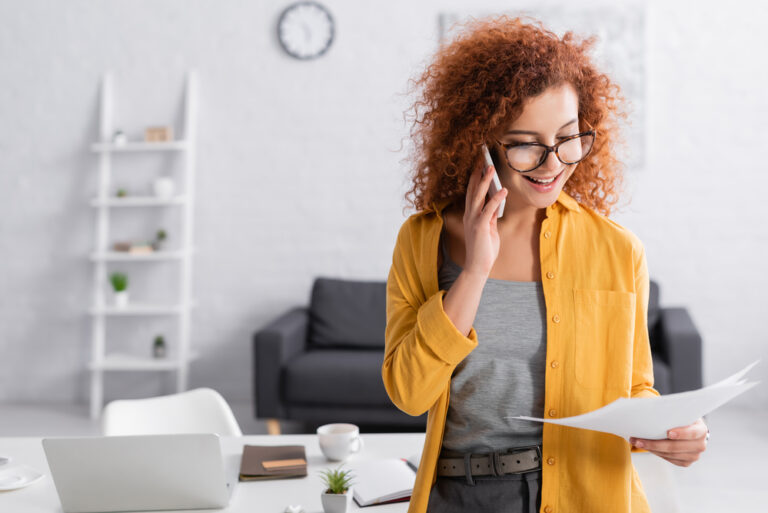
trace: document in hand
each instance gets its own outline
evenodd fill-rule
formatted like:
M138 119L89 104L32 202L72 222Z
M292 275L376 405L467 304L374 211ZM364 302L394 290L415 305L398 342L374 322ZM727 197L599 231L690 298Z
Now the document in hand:
M408 500L412 493L415 480L415 473L412 464L403 459L389 458L384 459L349 462L354 476L353 496L358 505L362 507L379 504Z
M559 419L547 419L522 416L508 416L507 418L549 423L615 434L628 440L632 437L651 439L666 439L668 429L689 425L703 416L750 389L759 382L749 382L741 378L760 361L758 360L735 374L721 381L698 390L665 395L658 397L630 398L619 398L603 407L581 415Z

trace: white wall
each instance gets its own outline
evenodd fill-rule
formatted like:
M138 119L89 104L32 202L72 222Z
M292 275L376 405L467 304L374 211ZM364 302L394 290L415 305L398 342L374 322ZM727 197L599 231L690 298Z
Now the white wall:
M106 68L115 71L118 103L117 122L134 134L147 124L176 121L185 69L198 68L201 85L197 192L193 343L203 358L192 368L192 385L214 386L232 400L248 400L252 394L251 339L252 332L292 305L306 303L313 277L320 275L385 280L395 235L402 221L407 170L400 144L409 131L402 119L407 79L419 71L436 45L438 12L472 5L456 1L325 1L337 21L337 38L328 55L314 62L298 62L283 54L275 38L275 22L288 1L25 1L0 3L0 401L86 401L90 324L85 312L91 300L91 264L85 259L92 246L94 213L87 203L94 193L97 161L87 150L96 133L99 77ZM768 8L759 3L671 2L649 1L648 167L627 179L631 205L613 217L637 233L646 244L651 275L662 284L662 303L688 306L705 340L705 381L715 380L768 353L764 328L768 229L761 221L768 166L758 152L767 139L766 69L758 58L768 43ZM107 397L165 392L169 390L158 376L108 376ZM158 326L121 324L119 337L125 347L147 347ZM134 188L171 161L141 161L141 175L127 165L115 172ZM147 276L145 297L167 294L161 267ZM768 405L768 391L754 390L741 400L746 404ZM158 225L147 217L125 230L152 230ZM510 8L510 2L486 1L482 10ZM768 361L752 373L768 378Z

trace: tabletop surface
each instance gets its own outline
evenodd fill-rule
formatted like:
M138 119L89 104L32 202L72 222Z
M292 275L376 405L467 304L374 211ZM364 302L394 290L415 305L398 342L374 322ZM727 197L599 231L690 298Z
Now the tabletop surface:
M336 468L340 463L327 461L320 451L316 434L299 435L259 435L222 438L223 455L232 475L236 472L243 445L304 445L306 449L308 477L293 479L241 482L236 483L229 505L226 509L206 510L194 510L195 512L270 513L282 513L288 505L302 505L306 513L322 513L320 494L324 490L318 471L327 468ZM42 438L20 438L0 438L0 456L12 457L12 464L24 464L32 467L45 475L41 480L25 488L0 493L0 513L61 513L62 509L41 444ZM392 434L361 434L364 446L361 452L350 457L346 462L396 457L405 458L421 452L424 440L424 433L396 433ZM408 502L376 506L374 513L407 512ZM352 511L361 509L352 500Z
M236 474L243 445L305 445L309 476L297 479L237 482L228 507L220 510L194 510L195 512L270 513L282 513L288 505L302 505L306 513L323 513L320 496L323 487L318 470L337 467L340 463L327 461L322 454L315 434L297 435L258 435L222 438L223 454L230 473ZM0 438L0 456L12 457L12 464L26 464L44 474L42 479L26 488L0 493L0 512L25 513L61 513L62 509L55 489L41 444L42 437ZM680 511L674 487L674 478L667 462L649 453L634 453L632 457L654 513L676 513ZM397 457L406 458L421 452L425 437L424 433L389 433L385 434L361 434L364 446L361 452L350 457L347 462ZM373 513L401 513L407 511L408 502L365 508ZM361 510L352 500L352 511Z

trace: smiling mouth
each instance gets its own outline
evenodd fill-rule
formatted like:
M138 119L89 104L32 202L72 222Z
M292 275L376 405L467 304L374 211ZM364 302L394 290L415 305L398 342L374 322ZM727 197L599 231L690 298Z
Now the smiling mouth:
M564 171L563 169L561 172L554 176L548 179L544 180L540 179L536 179L532 177L524 175L523 174L524 178L533 183L543 185L547 185L552 183L559 178L559 177Z

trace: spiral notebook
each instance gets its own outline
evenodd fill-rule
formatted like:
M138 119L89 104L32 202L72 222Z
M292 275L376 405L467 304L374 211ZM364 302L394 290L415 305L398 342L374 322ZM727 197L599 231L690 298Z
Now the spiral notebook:
M352 462L349 465L354 475L353 496L356 503L361 507L405 501L410 499L415 481L415 477L419 462L419 454L405 459L392 458Z

